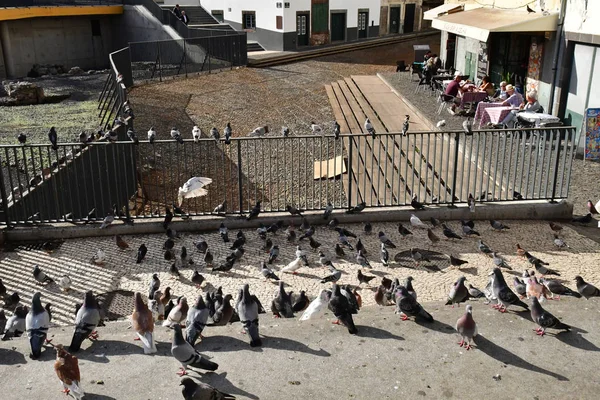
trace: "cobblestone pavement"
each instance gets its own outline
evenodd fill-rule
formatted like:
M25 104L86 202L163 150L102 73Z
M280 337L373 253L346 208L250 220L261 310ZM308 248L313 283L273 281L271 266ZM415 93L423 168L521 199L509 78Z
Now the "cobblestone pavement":
M224 292L234 294L247 281L267 309L277 288L275 284L264 281L259 269L260 261L267 260L267 254L261 249L263 242L253 230L246 230L246 254L230 273L212 273L202 262L201 256L192 243L202 237L207 241L218 266L231 251L216 232L191 234L184 233L176 242L175 249L178 255L184 245L195 262L192 266L181 266L181 279L171 279L169 272L170 262L164 260L162 246L166 239L165 235L123 236L130 246L130 250L119 250L113 237L68 240L54 253L48 254L43 251L17 248L15 252L3 253L0 263L0 276L9 291L18 291L27 305L36 289L43 292L43 301L53 303L53 321L59 324L68 324L73 322L75 304L81 301L84 291L91 289L97 294L119 289L147 293L152 273L158 273L163 287L170 286L175 296L184 295L191 302L199 295L223 285ZM470 284L483 289L493 266L492 260L477 251L477 238L449 241L442 239L437 245L429 246L426 230L412 229L414 234L406 239L400 237L395 223L379 223L373 225L373 232L383 231L398 247L389 250L391 258L414 247L457 256L470 262L461 269L449 266L447 257L441 256L432 263L424 263L419 269L409 257L385 267L379 260L379 241L376 233L367 236L362 233L362 225L346 225L347 229L358 234L368 251L368 256L373 268L362 272L378 277L370 288L363 285L362 296L364 305L374 305L374 290L383 276L404 279L410 274L421 301L445 300L452 283L463 274ZM555 249L552 232L545 221L504 221L512 228L506 232L494 232L487 221L476 222L476 228L490 247L504 256L514 271L506 271L507 281L512 282L512 274L520 276L523 270L532 266L515 255L516 242L561 272L561 280L574 289L574 276L581 275L591 282L600 284L600 273L597 267L600 259L600 245L565 226L563 238L571 248L561 250ZM309 254L310 266L300 269L298 275L280 273L281 269L295 258L295 246L287 244L284 233L269 236L282 249L279 258L273 265L273 269L295 294L304 289L312 300L322 288L329 288L332 284L321 284L319 280L328 275L328 271L320 266L317 254L312 252L306 240L302 244ZM340 283L358 285L357 272L360 267L355 262L355 255L348 251L345 259L335 259L334 247L338 235L325 227L318 227L315 236L324 251L343 272ZM36 284L31 272L37 263L55 280L66 273L74 280L70 293L62 293L56 284L50 284L42 289ZM202 289L196 289L189 279L195 268L207 279ZM100 248L106 253L106 263L102 266L92 265L90 260ZM144 242L149 250L145 260L140 265L135 262L137 249ZM450 222L450 227L460 233L460 223ZM443 238L440 228L436 228L434 233ZM432 272L435 268L424 268L436 265L442 271ZM129 315L129 310L125 310L123 315ZM237 232L230 232L232 238Z

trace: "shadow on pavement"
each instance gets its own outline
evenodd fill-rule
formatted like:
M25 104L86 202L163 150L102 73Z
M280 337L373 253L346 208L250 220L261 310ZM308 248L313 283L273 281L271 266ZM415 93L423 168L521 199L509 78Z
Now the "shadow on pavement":
M502 347L497 345L488 339L480 335L475 337L474 341L477 346L477 348L490 357L503 363L534 372L540 373L555 378L560 381L570 381L567 377L547 370L532 364L526 361Z
M388 331L371 326L357 325L358 332L357 335L359 337L365 337L377 339L387 339L406 340L402 337L394 334Z
M431 330L438 332L447 334L451 334L456 333L455 328L443 322L436 320L431 323L426 322L420 319L416 319L415 322L418 325Z
M0 365L9 365L24 364L26 363L25 356L21 353L12 349L8 349L0 348Z
M233 395L237 395L242 396L255 400L259 399L259 397L248 392L242 389L235 386L231 381L227 379L227 371L219 374L209 373L202 375L202 381L218 389L219 391Z
M133 336L131 337L132 344L125 341L107 340L102 340L94 341L90 347L83 349L76 353L73 353L80 359L100 363L109 363L110 361L108 357L119 355L143 354L143 350L142 345L133 343ZM160 356L171 355L170 353L171 343L161 342L156 342L158 352L147 356Z
M286 338L261 335L263 347L250 348L248 337L244 335L245 341L233 336L207 336L202 341L202 351L223 352L236 351L241 348L253 351L262 352L262 348L267 348L296 351L317 356L325 357L329 357L330 353L322 349L316 350L312 349L304 344L300 342Z
M576 348L588 351L600 351L600 348L594 344L590 342L585 338L578 332L576 332L578 328L573 327L574 331L569 332L563 331L554 335L557 339L566 344Z
M86 392L85 395L85 399L88 400L118 400L113 397L108 396L99 394L97 394Z

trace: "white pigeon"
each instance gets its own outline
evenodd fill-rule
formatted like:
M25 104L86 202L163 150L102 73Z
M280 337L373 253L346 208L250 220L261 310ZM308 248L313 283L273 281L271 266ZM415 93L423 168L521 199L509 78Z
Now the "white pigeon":
M322 134L324 133L322 127L314 122L313 120L311 123L311 129L313 134Z
M179 188L178 193L178 203L180 207L184 199L204 196L208 194L208 191L204 187L212 183L212 179L205 177L192 177Z
M71 285L72 282L70 277L67 275L63 275L57 282L61 289L66 292L70 289Z
M195 142L198 142L202 135L202 131L201 130L198 126L194 126L192 130L192 135Z
M464 132L468 135L473 135L472 126L473 125L471 117L468 117L467 120L463 121L463 124L462 124Z
M557 248L562 248L566 247L569 248L568 244L556 234L553 236L555 237L554 242L555 246L559 247Z
M366 131L366 132L372 135L375 135L375 130L372 124L371 123L369 118L368 118L365 120L364 127Z
M253 137L261 137L268 133L269 131L267 126L261 126L263 127L258 127L248 134L248 136Z
M330 295L327 290L323 289L319 294L309 305L302 315L299 320L302 321L307 320L313 317L320 315L327 307Z
M595 205L596 210L600 210L600 199Z
M436 125L436 127L440 128L445 126L446 125L446 121L444 120L440 120L442 121L438 121Z
M156 132L152 126L148 131L148 139L151 144L154 143L156 136Z
M92 256L91 261L91 263L98 265L103 265L105 261L105 254L103 250L99 249L96 254L97 255Z
M428 226L421 221L416 215L412 214L411 214L410 218L410 222L413 227L423 228L424 229L428 229Z
M289 272L293 273L300 268L301 268L302 264L302 259L298 257L287 265L287 266L282 269L281 268L281 272Z
M297 258L301 258L301 257L306 255L306 251L300 248L300 246L297 246L297 248L295 254Z
M179 129L178 131L174 126L170 132L170 134L173 139L177 139L180 135Z

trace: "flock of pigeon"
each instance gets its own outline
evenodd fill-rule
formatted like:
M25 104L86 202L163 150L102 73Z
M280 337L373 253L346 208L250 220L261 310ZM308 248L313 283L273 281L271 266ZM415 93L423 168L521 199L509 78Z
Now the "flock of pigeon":
M184 376L188 368L215 371L219 365L202 356L194 346L207 326L217 326L240 321L252 347L262 346L259 330L259 314L267 312L258 298L251 293L248 283L239 289L233 306L233 294L224 294L221 287L197 298L191 307L184 296L175 297L168 286L162 289L158 274L154 274L150 283L146 301L141 293L136 292L131 323L145 354L155 353L154 329L157 322L173 330L171 353L182 365L178 374ZM325 253L315 238L315 229L295 206L287 205L290 216L302 219L298 235L292 223L285 230L285 241L296 246L296 257L279 272L296 274L298 269L310 266L309 255L300 244L307 240L310 248L318 254L320 266L329 269L330 273L320 283L333 283L331 289L324 289L311 301L303 290L296 296L285 290L285 285L271 267L279 255L279 246L272 242L277 232L284 230L284 222L279 221L267 227L261 224L256 232L269 256L260 265L258 272L267 280L279 281L279 289L269 305L273 316L279 318L293 318L296 313L302 313L300 320L309 320L328 309L337 317L334 323L344 325L351 335L359 331L352 318L363 306L359 287L377 278L362 272L372 267L367 257L368 251L356 234L341 226L332 214L333 208L330 203L323 214L329 229L339 235L334 250L336 258L344 257L347 252L353 252L360 267L357 275L358 285L337 285L342 273ZM559 271L549 268L547 263L516 244L516 254L529 262L536 270L523 272L523 280L515 277L513 282L514 292L508 285L501 270L512 268L479 237L477 244L479 251L491 258L494 264L487 286L482 290L466 284L464 275L451 286L446 304L454 306L474 298L485 297L499 312L505 312L510 305L529 309L538 335L544 335L546 329L570 330L569 326L544 309L540 303L555 296L600 297L600 290L576 276L576 291L546 276L560 275ZM52 312L49 304L42 306L42 292L35 292L30 307L22 304L18 292L9 293L0 279L0 297L4 303L0 315L0 333L3 341L26 333L30 343L32 360L39 358L46 343L56 348L55 370L66 392L79 399L84 396L77 359L72 353L79 352L85 339L98 340L97 326L103 326L103 309L91 291L86 292L82 304L77 305L73 336L68 348L53 344L47 338ZM374 294L376 303L382 306L393 305L403 321L410 317L431 323L435 320L418 301L412 284L413 278L408 276L403 283L383 277ZM230 244L231 254L221 263L216 263L205 240L201 239L194 244L207 268L211 267L211 273L229 273L244 255L244 246L248 239L241 230L231 242L226 224L222 223L218 231L223 242ZM165 259L173 262L169 270L173 278L180 278L179 265L194 265L184 246L177 257L174 250L178 234L170 226L175 214L184 219L186 214L178 207L174 215L168 207L163 225L167 236L164 246ZM432 245L441 240L435 232L438 228L449 241L479 235L473 221L461 221L463 236L459 235L439 220L431 217L429 226L413 213L410 218L410 228L427 230L427 236ZM181 382L185 399L228 399L233 397L203 383L184 378ZM456 329L462 339L459 344L469 350L477 329L471 305L467 305L465 314L457 320ZM33 277L40 286L55 284L65 291L70 290L71 280L66 274L55 281L36 265L33 269ZM397 246L380 230L378 237L380 244L380 260L386 266L390 260L388 250ZM426 251L410 248L410 255L417 266L429 262ZM560 236L562 226L551 221L549 225L555 236L554 244L560 248L568 246ZM207 279L194 269L190 281L199 288ZM589 214L573 221L585 224L598 210L588 201ZM136 263L143 263L148 248L143 243L138 249ZM500 221L490 220L490 225L496 232L511 229ZM256 218L262 209L259 201L248 214L247 219ZM450 265L460 268L466 262L449 254ZM114 240L120 249L128 249L129 245L118 234ZM398 232L404 237L412 234L408 226L399 223ZM347 210L349 214L361 213L366 205L362 203ZM417 211L426 208L415 197L410 205ZM108 215L101 226L104 230L114 222L114 216ZM373 232L372 224L365 223L362 234L369 235ZM7 320L4 309L10 310L12 314ZM50 246L44 246L49 253L54 249ZM530 304L524 303L523 298L530 299Z

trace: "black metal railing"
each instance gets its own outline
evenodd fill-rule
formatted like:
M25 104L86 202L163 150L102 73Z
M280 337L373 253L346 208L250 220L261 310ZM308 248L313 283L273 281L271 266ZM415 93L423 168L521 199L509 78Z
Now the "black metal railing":
M303 210L322 210L330 201L336 209L344 209L364 201L368 207L407 206L415 194L422 203L445 205L465 203L470 193L480 202L567 198L573 157L576 148L574 127L558 127L521 130L477 131L470 135L459 132L424 132L404 135L393 133L378 135L374 138L366 135L342 135L338 140L331 136L307 136L248 138L232 138L230 144L210 139L185 139L183 144L170 140L157 140L153 145L145 140L136 145L131 142L93 142L82 149L80 144L61 144L54 151L49 144L0 146L2 201L6 224L10 226L61 221L77 222L86 220L89 211L95 208L98 219L114 208L128 217L139 219L164 216L165 209L178 201L178 190L190 177L201 176L213 179L206 196L183 200L182 208L191 215L211 214L218 204L227 201L227 213L242 214L260 200L264 211L284 211L288 204ZM137 132L143 140L145 133ZM191 133L181 132L187 138Z
M247 61L246 39L245 35L230 35L199 37L193 38L129 43L131 62L131 68L134 80L162 79L166 77L183 75L184 76L226 68L246 65Z
M0 7L23 7L46 6L70 6L93 5L116 5L123 4L123 0L0 0Z
M133 86L133 79L131 73L131 64L129 54L129 48L124 48L109 54L110 70L98 100L98 105L100 125L104 129L108 129L113 126L114 121L118 116L126 117L124 110L127 100L127 88Z

